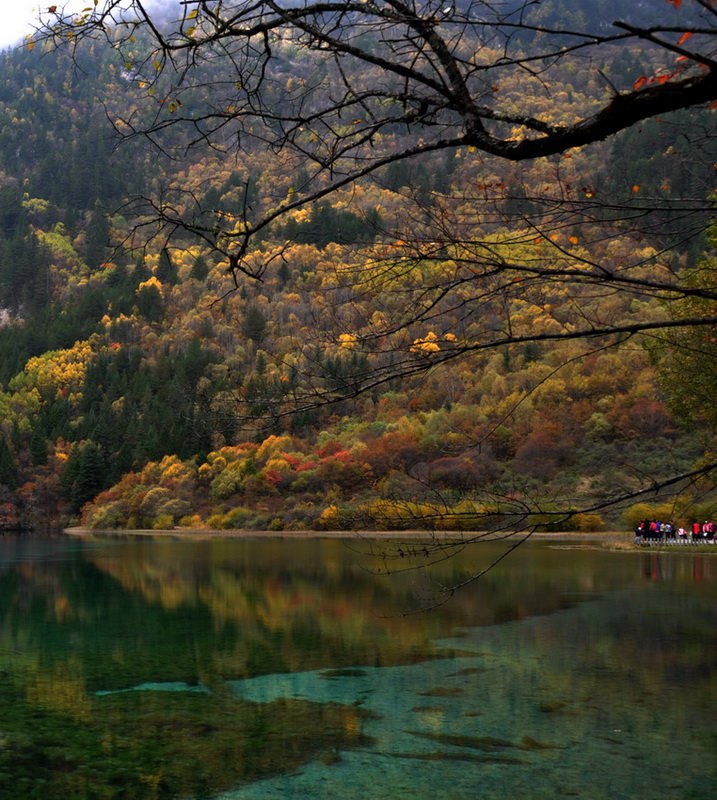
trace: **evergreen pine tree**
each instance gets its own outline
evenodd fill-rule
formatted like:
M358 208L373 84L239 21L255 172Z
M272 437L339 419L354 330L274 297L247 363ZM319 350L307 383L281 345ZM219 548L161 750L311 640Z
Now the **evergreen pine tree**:
M261 342L264 336L267 323L264 315L258 307L252 305L247 308L245 315L243 327L243 332L246 337L257 343Z
M86 232L86 260L89 267L94 270L105 260L110 237L110 228L107 216L96 206L90 217Z
M86 503L93 499L97 494L105 488L105 480L106 468L103 456L98 446L88 439L81 451L77 469L77 474L71 490L71 501L74 508L78 510Z
M209 268L205 259L200 256L195 260L190 273L190 277L199 281L204 281L209 273Z
M172 260L168 249L164 247L161 252L159 257L157 266L155 270L155 275L161 283L173 285L178 282L178 276L176 268Z
M4 437L0 437L0 483L11 489L16 489L18 484L17 473L17 469L12 452Z
M45 433L41 425L36 425L33 429L29 444L29 448L35 465L40 466L46 465L48 461L48 447Z
M132 278L135 288L138 284L147 280L151 274L143 258L138 258L132 272Z

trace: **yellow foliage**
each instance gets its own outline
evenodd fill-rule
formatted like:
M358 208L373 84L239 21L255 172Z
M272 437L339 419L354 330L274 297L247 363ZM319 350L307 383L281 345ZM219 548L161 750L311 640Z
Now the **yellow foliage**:
M336 528L339 526L340 516L340 512L338 507L334 505L328 505L322 512L317 521L319 528L324 530L328 530Z
M274 470L280 473L285 473L291 471L291 467L287 461L283 458L271 458L267 460L266 465L266 470Z
M159 479L160 472L159 465L155 462L150 462L142 469L141 476L141 482L146 485L150 485L156 483Z
M226 458L222 456L217 456L210 462L212 470L216 475L225 469L228 463Z
M430 354L440 350L440 347L438 343L439 338L435 332L429 331L425 337L415 339L409 351L424 354Z
M174 455L170 455L164 457L159 464L158 468L160 472L159 481L160 484L185 482L190 481L193 477L193 468L180 460L178 456Z
M201 483L209 483L214 475L212 468L209 464L205 463L198 468L198 477Z
M152 276L148 279L140 283L136 291L138 295L144 288L155 287L161 292L163 291L163 287L161 283L155 276Z
M387 320L386 316L383 312L376 310L372 315L370 321L370 325L374 328L382 328L386 326Z
M202 518L200 514L196 514L183 517L179 520L178 526L184 528L197 529L201 529L205 527Z
M283 452L291 451L294 447L294 443L292 437L288 436L283 436L271 435L262 443L256 453L257 462L266 462L271 458Z
M82 396L78 393L84 381L87 364L94 355L89 342L76 342L72 349L52 351L28 360L23 371L10 382L10 388L16 391L36 389L43 398L54 398L58 395L77 399Z

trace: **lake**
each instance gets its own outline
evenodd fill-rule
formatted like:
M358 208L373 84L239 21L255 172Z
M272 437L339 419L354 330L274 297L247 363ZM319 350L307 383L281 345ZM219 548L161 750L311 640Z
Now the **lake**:
M71 538L0 538L0 800L152 799L241 800L421 800L591 798L690 799L717 797L717 553L613 551L561 541L529 541L451 596L448 590L501 557L509 543L477 544L449 558L423 544L386 546L365 540L226 538L189 539L119 536L84 540Z

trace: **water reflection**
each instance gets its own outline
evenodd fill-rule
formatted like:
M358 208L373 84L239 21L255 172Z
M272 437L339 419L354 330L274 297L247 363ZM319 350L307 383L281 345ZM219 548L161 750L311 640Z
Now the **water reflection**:
M642 573L647 580L660 581L664 580L671 581L677 580L691 582L699 582L703 580L714 582L717 575L717 562L713 556L696 553L686 557L682 554L655 552L641 553Z
M538 798L578 792L581 797L712 797L714 787L717 638L713 556L573 550L541 543L522 548L448 604L425 614L403 616L440 586L459 581L497 555L484 547L424 572L375 577L376 555L361 556L338 540L285 541L115 539L102 542L0 540L0 698L4 712L0 735L0 798L209 798L332 797L450 798L485 797Z

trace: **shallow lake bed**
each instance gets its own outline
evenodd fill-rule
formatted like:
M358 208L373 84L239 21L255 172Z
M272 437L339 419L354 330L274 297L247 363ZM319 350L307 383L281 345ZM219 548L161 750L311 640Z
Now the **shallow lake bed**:
M0 539L0 690L5 711L0 752L0 798L281 798L512 798L708 798L717 792L715 717L717 705L717 563L707 554L572 549L570 542L530 541L447 600L446 590L499 558L508 543L478 544L430 567L388 575L375 572L382 553L337 539L201 539L127 537L46 540Z

